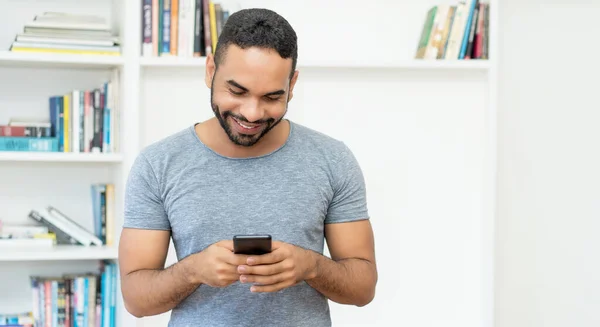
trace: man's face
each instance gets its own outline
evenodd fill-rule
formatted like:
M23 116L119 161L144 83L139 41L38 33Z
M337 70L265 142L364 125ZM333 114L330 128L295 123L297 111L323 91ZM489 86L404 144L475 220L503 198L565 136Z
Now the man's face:
M217 71L213 75L207 66L207 85L210 81L211 95L211 105L214 113L220 124L232 142L238 145L249 147L257 143L262 137L282 120L287 110L288 102L291 98L297 75L296 73L290 82L291 59L282 59L275 50L255 48L243 49L231 44Z

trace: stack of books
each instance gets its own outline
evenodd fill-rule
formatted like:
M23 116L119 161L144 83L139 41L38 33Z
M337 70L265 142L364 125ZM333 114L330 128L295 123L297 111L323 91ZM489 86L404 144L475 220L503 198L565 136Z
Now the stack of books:
M115 70L112 79L93 89L80 89L50 96L48 100L48 114L42 117L11 117L7 123L0 122L0 151L95 153L118 153L119 123L120 119L117 107L118 101L118 74Z
M25 24L23 32L17 35L10 48L11 52L44 52L74 54L108 55L119 56L121 51L119 37L113 33L111 28L104 18L93 15L86 15L56 12L47 12L40 15L35 16L33 20Z
M115 197L113 184L91 184L92 208L90 218L93 219L92 230L87 229L63 212L51 205L29 211L28 217L38 223L34 225L9 225L0 223L0 249L13 248L46 248L58 245L99 246L112 246L114 242L114 205Z
M17 225L4 225L0 220L0 249L11 248L29 248L36 249L53 247L56 243L56 236L54 233L50 232L47 226ZM2 326L1 321L0 322L0 326Z

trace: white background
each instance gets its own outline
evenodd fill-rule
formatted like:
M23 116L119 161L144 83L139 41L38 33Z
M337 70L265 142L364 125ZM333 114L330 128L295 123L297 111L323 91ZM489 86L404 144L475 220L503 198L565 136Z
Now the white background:
M600 204L598 138L598 49L594 20L600 13L600 7L592 1L507 0L500 3L499 24L498 181L495 256L491 259L483 226L489 174L484 161L489 144L486 114L490 108L490 77L487 71L461 70L302 68L288 118L346 141L359 159L367 181L369 206L373 219L380 276L376 299L366 308L332 305L334 326L487 326L490 298L486 260L495 260L494 314L497 327L600 326L600 264L597 258ZM255 3L275 9L291 21L300 38L300 62L342 62L357 64L388 63L412 58L427 9L437 1L378 1L238 1L243 8ZM89 183L115 179L113 171L103 166L3 163L0 167L0 219L21 222L32 206L50 202L85 217L89 206ZM211 116L203 68L141 67L139 103L139 138L143 146ZM42 113L49 95L76 87L89 88L109 76L105 71L1 68L0 73L0 124L10 116ZM24 22L48 8L101 14L121 22L111 1L39 0L0 0L0 50L7 49ZM30 297L27 275L36 273L73 272L95 268L94 262L21 263L1 262L0 267L0 313L28 308ZM139 319L137 326L166 326L168 315ZM127 18L122 26L130 37L138 30L139 18Z

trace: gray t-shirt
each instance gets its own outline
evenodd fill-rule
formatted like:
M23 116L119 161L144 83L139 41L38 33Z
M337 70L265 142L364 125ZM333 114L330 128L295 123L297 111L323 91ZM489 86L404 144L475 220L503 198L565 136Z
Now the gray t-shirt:
M230 239L236 234L271 234L274 239L323 253L325 224L369 219L363 175L355 157L344 143L301 125L292 122L288 139L282 147L264 156L249 158L229 158L218 154L203 144L191 126L145 148L137 158L130 173L126 189L124 228L170 230L179 261L219 240ZM250 293L250 284L236 283L224 288L213 288L203 284L171 311L169 327L195 326L218 327L251 326L331 326L328 299L304 282L275 293Z

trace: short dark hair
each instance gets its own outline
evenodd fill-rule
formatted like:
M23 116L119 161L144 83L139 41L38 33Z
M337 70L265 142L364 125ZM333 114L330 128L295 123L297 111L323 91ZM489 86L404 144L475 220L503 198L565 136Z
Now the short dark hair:
M228 46L233 44L243 49L254 47L273 49L284 59L292 58L292 69L290 79L295 72L297 59L297 36L294 30L286 19L272 10L257 8L249 8L235 12L229 16L218 39L217 45L214 56L215 65L217 69L224 58L226 54Z

